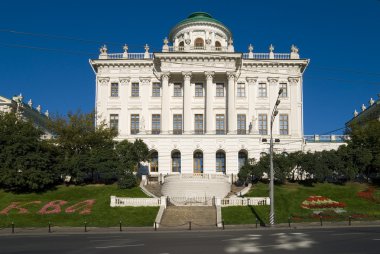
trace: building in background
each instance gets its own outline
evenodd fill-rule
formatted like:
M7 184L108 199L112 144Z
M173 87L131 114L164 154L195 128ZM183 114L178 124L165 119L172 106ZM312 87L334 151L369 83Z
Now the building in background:
M48 139L52 138L53 134L48 125L49 119L49 113L47 109L44 114L41 111L41 106L39 105L35 108L33 108L33 104L31 99L26 103L23 102L23 97L21 94L17 96L13 96L11 100L0 95L0 112L9 113L15 113L16 115L24 120L28 120L32 121L35 126L43 131L42 139Z
M370 98L368 107L363 104L362 104L360 113L355 110L354 113L354 117L346 123L346 126L349 126L353 124L357 124L362 125L369 121L376 120L380 121L380 94L378 94L378 100L376 101L372 98Z
M235 52L232 33L225 25L206 13L197 12L175 25L163 42L162 51L151 53L147 44L144 53L130 53L126 44L123 53L108 53L105 45L100 50L99 59L89 60L96 76L96 106L97 122L107 121L110 127L119 130L118 140L141 138L148 146L151 151L151 160L147 168L150 174L169 174L176 173L237 174L241 166L250 158L259 158L261 154L268 153L271 116L280 88L284 90L280 97L279 112L273 123L273 136L281 142L275 144L275 152L290 152L304 150L307 145L304 140L303 121L303 74L309 64L309 59L300 58L298 48L292 45L289 53L275 53L274 47L270 44L268 53L256 53L250 43L247 53ZM312 142L310 150L317 150L319 142ZM328 144L326 149L332 149Z

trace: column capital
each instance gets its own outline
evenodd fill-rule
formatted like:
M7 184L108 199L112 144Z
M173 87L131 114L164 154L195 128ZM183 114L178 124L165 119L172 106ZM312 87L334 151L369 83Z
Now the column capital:
M160 78L163 80L169 80L170 76L170 72L163 72L160 74Z
M234 80L236 77L236 73L234 72L227 72L226 74L229 80L232 79Z
M256 82L258 78L259 77L247 77L246 79L248 83L248 84L252 84Z
M288 79L289 83L293 84L297 84L300 78L298 77L288 77Z
M142 85L146 85L150 83L151 78L146 77L142 77L141 76L140 81L142 84Z
M120 85L128 85L129 81L130 83L130 78L119 78L119 81Z
M267 79L270 84L276 84L278 82L279 78L277 77L268 77Z
M215 73L211 71L207 71L206 73L205 71L206 80L212 80L213 78Z
M185 81L190 81L192 74L192 72L182 72L182 74L184 78Z
M107 85L109 83L110 79L111 78L99 78L98 81L100 85Z

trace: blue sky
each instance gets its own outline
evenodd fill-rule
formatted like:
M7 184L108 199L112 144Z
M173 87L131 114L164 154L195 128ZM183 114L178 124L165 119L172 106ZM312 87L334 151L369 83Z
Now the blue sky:
M291 44L298 45L301 57L312 59L304 77L304 120L305 134L323 134L342 127L346 121L350 119L355 108L359 111L362 104L368 104L370 97L377 99L380 92L380 42L380 0L342 0L300 1L293 0L283 1L244 1L240 0L228 1L218 0L200 1L196 0L138 1L86 1L59 0L55 1L15 1L4 0L1 5L0 26L0 95L8 97L20 93L24 95L25 100L32 98L34 105L41 104L43 112L47 109L52 113L66 114L70 110L74 111L80 109L85 112L93 111L95 94L95 77L88 62L88 58L97 58L101 42L106 42L110 52L122 52L122 44L127 43L131 52L143 52L144 43L148 43L153 51L159 51L162 46L162 40L174 25L195 11L205 11L228 26L233 32L235 51L246 52L249 43L253 44L256 52L268 52L269 43L273 43L276 52L289 52ZM36 36L9 32L9 30L38 34L46 34L50 37ZM79 38L83 40L69 40L61 37Z

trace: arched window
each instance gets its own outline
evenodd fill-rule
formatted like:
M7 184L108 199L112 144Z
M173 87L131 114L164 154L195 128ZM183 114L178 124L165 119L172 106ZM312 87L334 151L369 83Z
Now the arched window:
M216 41L215 44L215 50L220 51L221 51L222 47L221 49L221 43L218 41Z
M177 150L173 150L175 151L172 151L171 155L172 161L172 172L181 172L181 153Z
M179 49L177 50L182 51L184 50L184 43L182 40L179 44Z
M194 43L195 48L203 48L204 46L204 42L202 38L197 38Z
M221 150L216 153L216 172L220 172L225 173L226 171L226 161L225 152Z
M200 151L195 151L193 155L193 169L194 173L203 173L203 153Z
M240 170L241 167L245 165L248 159L248 155L246 150L240 150L238 154L238 169Z
M158 172L158 152L154 150L152 152L151 150L150 157L150 172Z

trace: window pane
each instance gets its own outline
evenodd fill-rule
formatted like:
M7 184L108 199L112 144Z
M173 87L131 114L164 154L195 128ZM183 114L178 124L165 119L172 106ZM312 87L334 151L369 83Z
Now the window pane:
M216 134L225 134L225 116L222 114L217 114L216 117Z
M201 83L196 83L195 86L195 97L203 97L203 84Z
M217 152L216 155L216 172L225 172L225 153L221 152Z
M240 97L245 97L245 85L244 83L240 83L239 85L238 83L237 92L237 96Z
M118 83L112 83L111 86L111 97L118 97Z
M158 172L158 152L153 152L151 155L150 170L152 172Z
M132 97L139 97L139 83L132 83Z
M160 97L160 83L153 83L152 90L152 96L155 97Z
M152 134L160 134L160 126L161 128L160 119L160 114L153 114L152 117Z
M176 97L182 97L182 91L181 84L179 83L175 83L174 86L174 92L173 96Z
M288 97L288 95L287 84L285 83L281 83L280 86L280 88L284 89L283 90L280 96L280 97L284 98Z
M237 130L238 128L237 132L239 132L236 134L246 134L246 115L244 114L238 114L237 121Z
M174 114L173 117L173 134L179 135L182 134L182 115L180 114Z
M280 120L280 135L288 135L288 115L286 114L280 114L279 118Z
M224 84L222 83L217 83L216 86L216 97L224 97Z
M266 83L260 83L259 85L258 96L261 97L267 97L267 87Z
M195 134L203 134L203 114L196 114L195 117Z
M139 115L137 114L132 114L131 117L131 134L135 134L139 133Z
M258 118L258 122L259 134L262 135L266 135L268 134L267 127L267 115L265 114L259 114Z
M110 117L110 125L109 125L111 129L119 130L118 129L119 115L117 114L111 114Z

